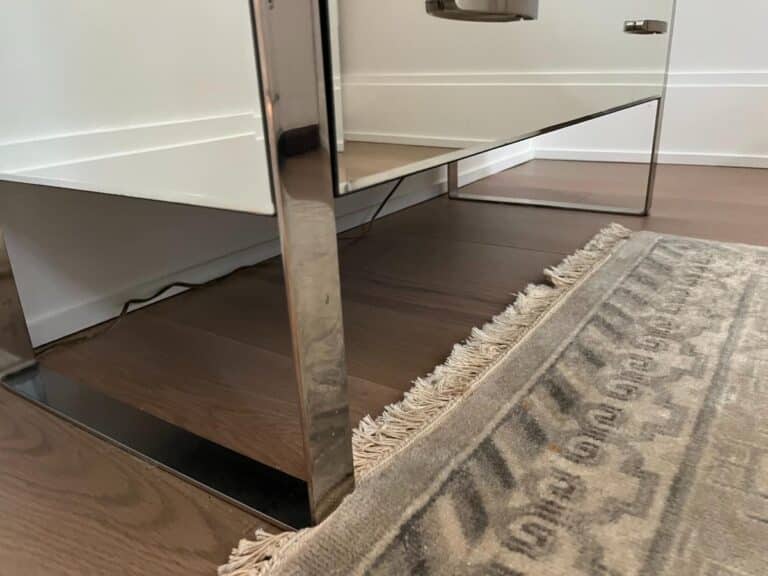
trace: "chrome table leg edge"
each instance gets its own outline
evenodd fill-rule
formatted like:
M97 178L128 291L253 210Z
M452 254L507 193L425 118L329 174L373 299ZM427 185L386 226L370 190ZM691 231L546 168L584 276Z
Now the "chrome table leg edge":
M450 198L455 200L479 202L494 203L535 207L550 208L577 211L614 214L618 215L641 216L645 215L644 208L632 209L617 207L606 205L573 203L554 201L539 200L520 198L512 198L489 195L463 193L460 189L450 194Z
M299 26L297 22L281 20L282 4L263 0L251 0L255 44L261 84L265 138L269 152L272 184L278 218L295 369L299 394L304 453L312 519L317 523L330 514L354 487L351 435L336 233L332 155L334 138L327 96L328 76L324 60L324 43L327 39L327 21L322 11L325 3L318 0L302 1L310 26ZM281 42L295 43L295 34L304 29L311 30L315 75L308 75L284 56L292 46L282 47ZM318 138L302 147L287 146L284 139L296 126L290 124L290 118L301 118L316 129ZM314 94L313 103L279 94L276 80L282 80L281 88L301 86L303 94ZM291 83L283 81L290 76Z

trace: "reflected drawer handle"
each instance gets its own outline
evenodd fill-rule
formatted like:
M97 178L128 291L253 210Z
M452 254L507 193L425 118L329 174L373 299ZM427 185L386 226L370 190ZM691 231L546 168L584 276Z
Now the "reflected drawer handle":
M669 26L668 22L661 20L643 19L641 20L629 20L624 22L624 32L629 34L644 35L650 35L667 34Z
M446 19L476 22L508 22L524 20L535 20L538 16L538 0L426 0L426 7L427 13L433 16Z

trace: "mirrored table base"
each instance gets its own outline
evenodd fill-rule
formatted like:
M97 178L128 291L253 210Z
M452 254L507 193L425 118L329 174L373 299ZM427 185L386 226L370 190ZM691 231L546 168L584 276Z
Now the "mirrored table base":
M10 391L150 463L158 466L237 506L281 528L302 528L311 525L308 489L306 482L263 464L138 409L109 397L88 386L80 384L44 367L34 366L3 377L2 384Z

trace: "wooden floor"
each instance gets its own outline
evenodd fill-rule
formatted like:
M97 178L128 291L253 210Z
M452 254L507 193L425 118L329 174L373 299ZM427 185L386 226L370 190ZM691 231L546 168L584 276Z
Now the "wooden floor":
M341 240L342 281L353 425L366 413L378 414L385 405L399 399L414 378L432 370L469 331L503 309L526 284L543 280L541 271L577 249L604 225L615 220L633 228L768 245L768 170L662 166L660 170L653 216L646 218L436 199L378 221L371 234L359 240ZM162 575L212 573L239 537L258 524L255 519L0 391L0 574L127 574ZM134 313L106 336L50 353L43 362L49 367L295 475L302 476L298 422L280 265L274 260L208 288L188 293ZM539 161L480 182L467 191L507 190L509 183L524 177L527 186L551 191L569 187L581 198L591 181L599 195L608 181L619 196L637 196L635 180L615 178L616 165Z

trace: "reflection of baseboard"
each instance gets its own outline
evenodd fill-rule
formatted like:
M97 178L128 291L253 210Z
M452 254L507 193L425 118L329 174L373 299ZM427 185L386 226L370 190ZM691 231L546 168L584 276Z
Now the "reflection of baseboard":
M505 150L495 151L480 157L480 160L476 159L465 160L459 164L459 186L463 186L506 170L527 163L535 158L535 152L529 143L520 143L512 146Z
M110 127L67 133L47 135L26 140L0 143L0 172L24 172L44 168L88 162L94 159L133 155L171 148L194 145L203 142L216 141L248 135L261 135L261 118L250 112L224 115L170 120L168 121Z
M665 164L672 164L760 168L768 168L768 155L743 155L724 153L670 152L661 151L659 155L659 162ZM644 163L649 161L650 155L648 151L620 150L574 149L560 148L537 148L535 148L535 159L588 161L603 162L631 162Z
M397 144L419 146L446 147L447 148L463 148L491 142L491 140L481 139L473 139L436 136L413 134L405 134L366 132L357 131L345 131L345 140L352 142L367 142L385 144Z
M650 161L650 151L591 149L545 148L535 147L534 155L536 159L549 160L568 160L602 162L632 162L641 163Z
M742 155L722 153L713 153L709 154L701 153L671 152L662 152L660 155L660 162L667 164L701 165L734 167L757 168L768 168L768 155Z

